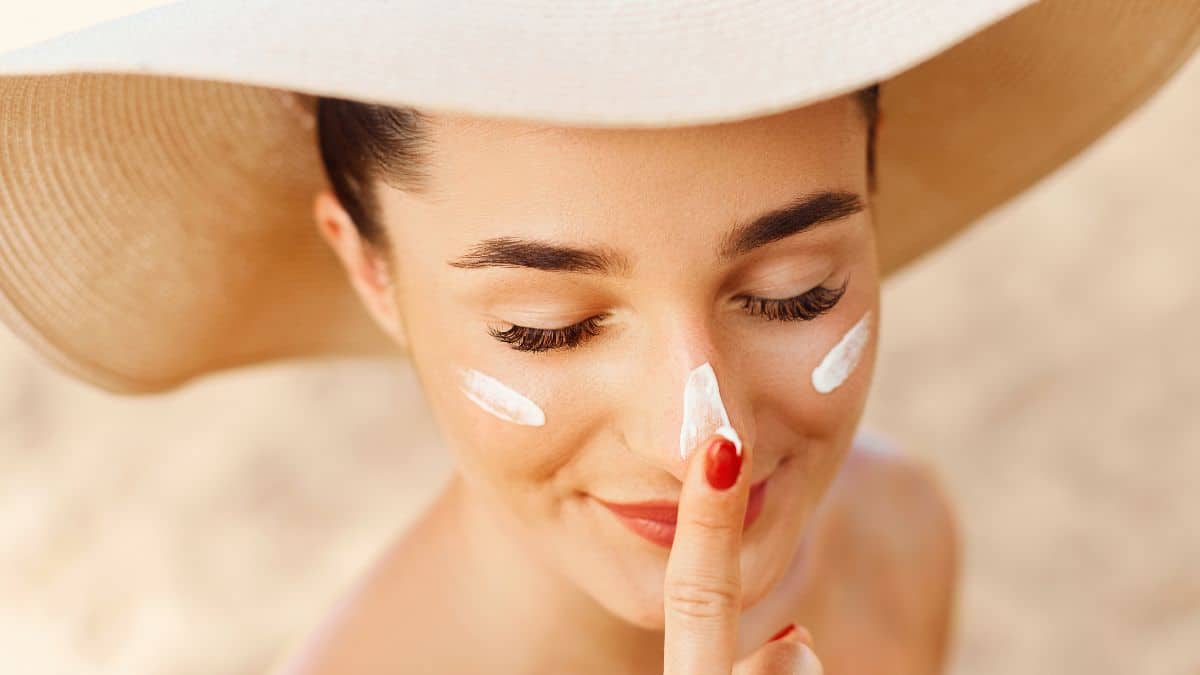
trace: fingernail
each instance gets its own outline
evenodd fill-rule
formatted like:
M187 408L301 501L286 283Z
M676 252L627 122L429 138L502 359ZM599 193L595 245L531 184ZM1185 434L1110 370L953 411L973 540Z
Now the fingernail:
M777 640L781 639L786 636L794 630L795 630L796 626L794 623L790 623L777 633L768 640L768 642Z
M733 442L724 438L715 441L710 445L706 454L706 477L710 485L717 490L724 490L736 483L742 463L742 457Z

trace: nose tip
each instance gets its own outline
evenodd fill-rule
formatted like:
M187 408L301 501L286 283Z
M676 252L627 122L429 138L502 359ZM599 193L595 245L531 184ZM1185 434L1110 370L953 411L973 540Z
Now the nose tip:
M731 423L722 398L714 369L709 362L705 362L690 371L684 387L682 419L679 436L679 448L680 458L685 461L697 445L715 433L723 435L733 441L739 455L742 450L742 441Z

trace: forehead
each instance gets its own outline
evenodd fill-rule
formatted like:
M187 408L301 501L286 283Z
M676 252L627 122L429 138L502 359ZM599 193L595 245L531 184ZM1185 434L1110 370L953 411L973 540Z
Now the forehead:
M431 115L429 158L430 193L425 202L408 208L437 210L436 218L455 222L454 233L465 242L475 238L500 235L608 237L596 228L642 226L665 235L679 235L678 227L727 226L731 221L787 201L806 191L835 188L865 192L866 129L858 103L849 95L776 114L733 122L673 128L581 128L460 115Z
M573 169L572 176L585 175L598 178L636 175L674 183L687 175L697 177L724 167L726 173L780 169L788 172L829 170L857 146L854 140L865 140L866 128L857 102L849 94L801 108L735 122L668 128L592 128L563 126L453 114L435 115L430 122L434 164L444 179L465 179L482 168L520 169L535 172L542 168Z

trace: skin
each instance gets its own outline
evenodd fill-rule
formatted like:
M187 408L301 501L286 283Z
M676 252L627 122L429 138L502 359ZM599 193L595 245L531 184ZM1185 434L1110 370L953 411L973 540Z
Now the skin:
M868 198L865 162L866 130L853 98L843 97L771 116L730 123L671 129L581 129L454 115L433 115L429 193L417 195L378 184L390 251L375 251L357 236L350 218L327 190L314 200L314 217L369 312L409 355L456 467L439 498L400 536L291 664L291 673L415 672L437 663L437 672L664 672L664 633L671 604L663 599L671 551L632 535L597 501L680 500L689 465L678 454L683 384L692 367L712 363L731 420L753 459L738 485L770 478L764 511L741 536L726 568L739 574L733 658L762 658L758 647L784 625L797 620L810 630L827 672L936 673L944 657L957 565L957 540L951 511L930 472L906 457L851 448L875 364L880 278L870 208L722 262L715 251L730 228L814 190L844 189ZM629 259L628 274L615 276L513 268L463 269L447 264L484 239L505 235L583 247L601 244ZM537 402L547 417L543 427L518 426L488 415L460 393L454 375L459 366L481 369ZM849 274L850 282L835 308L811 321L773 321L747 313L736 297L788 298L820 285L836 288ZM599 333L571 351L518 352L487 334L515 324L557 329L605 313ZM817 394L808 378L827 351L870 309L872 336L850 378L830 394Z

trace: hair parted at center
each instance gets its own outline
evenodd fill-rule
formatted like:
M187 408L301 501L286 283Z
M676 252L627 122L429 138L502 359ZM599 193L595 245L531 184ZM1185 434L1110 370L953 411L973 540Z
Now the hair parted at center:
M360 236L373 248L381 252L388 252L388 242L373 184L377 179L397 189L418 194L427 189L429 177L427 167L431 141L426 116L413 107L395 107L330 97L318 97L316 110L318 143L322 161L333 192L353 222ZM864 114L868 132L866 164L869 188L873 191L875 186L875 145L877 124L879 120L879 83L853 92Z

